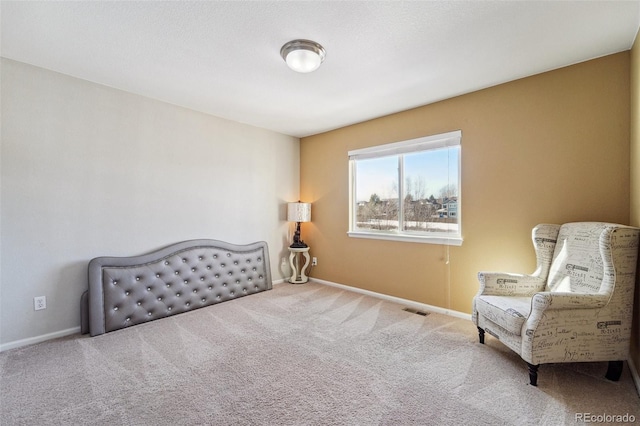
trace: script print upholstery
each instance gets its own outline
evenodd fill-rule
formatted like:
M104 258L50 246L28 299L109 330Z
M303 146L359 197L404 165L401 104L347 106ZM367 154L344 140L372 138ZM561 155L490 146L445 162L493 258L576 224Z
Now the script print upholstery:
M537 270L531 274L511 274L495 272L482 272L478 274L480 289L473 301L473 321L478 327L483 342L485 332L497 338L523 358L531 367L547 363L571 362L621 361L628 358L633 306L639 229L615 224L592 222L582 222L561 225L540 224L533 229L532 236L537 259Z

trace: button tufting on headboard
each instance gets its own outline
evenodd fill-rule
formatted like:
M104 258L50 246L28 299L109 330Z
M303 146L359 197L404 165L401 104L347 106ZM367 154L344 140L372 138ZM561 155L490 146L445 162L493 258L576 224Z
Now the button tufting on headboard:
M89 265L88 307L83 304L83 309L88 309L88 315L83 312L83 332L90 331L92 336L134 325L266 290L272 289L269 261L268 246L264 241L247 245L236 245L214 240L194 240L176 244L146 255L125 258L103 257L93 259Z

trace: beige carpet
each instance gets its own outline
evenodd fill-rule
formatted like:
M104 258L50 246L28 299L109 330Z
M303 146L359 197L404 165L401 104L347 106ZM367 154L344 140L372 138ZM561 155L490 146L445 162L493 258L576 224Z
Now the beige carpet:
M640 404L626 363L621 382L613 383L603 378L607 363L548 365L540 367L539 387L530 387L525 363L489 335L485 346L477 343L477 332L472 322L436 314L422 316L403 311L400 305L310 282L304 285L282 284L267 292L93 338L77 335L0 353L0 424L5 425L422 425L576 424L576 413L618 415L631 414L640 422Z

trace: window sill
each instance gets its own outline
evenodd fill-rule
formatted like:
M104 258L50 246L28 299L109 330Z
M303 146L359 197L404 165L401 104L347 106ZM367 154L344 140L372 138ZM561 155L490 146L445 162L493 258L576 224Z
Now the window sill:
M349 237L371 239L397 241L418 243L435 244L444 245L461 246L463 241L461 237L426 236L419 235L397 234L377 233L373 232L353 231L346 232Z

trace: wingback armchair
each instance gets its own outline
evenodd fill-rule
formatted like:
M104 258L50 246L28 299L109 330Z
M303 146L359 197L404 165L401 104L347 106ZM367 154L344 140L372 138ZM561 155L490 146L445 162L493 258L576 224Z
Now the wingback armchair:
M638 243L640 229L615 224L592 222L580 222L561 225L541 224L533 228L532 235L537 261L536 271L531 274L484 272L478 274L480 288L473 300L473 321L478 327L480 343L484 343L485 332L495 337L512 350L519 354L529 367L530 385L537 386L538 365L549 363L609 361L606 378L616 381L620 378L624 361L628 358L633 306Z

